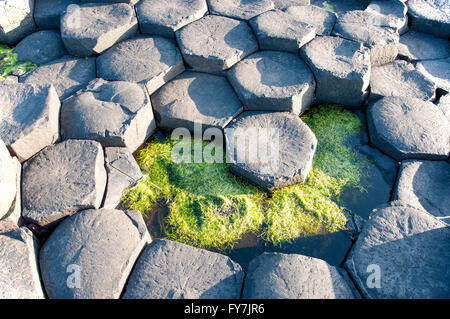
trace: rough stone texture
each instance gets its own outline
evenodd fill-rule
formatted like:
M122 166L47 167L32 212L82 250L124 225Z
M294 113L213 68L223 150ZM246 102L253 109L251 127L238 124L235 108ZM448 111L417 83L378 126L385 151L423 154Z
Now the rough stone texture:
M8 83L9 84L14 84L18 83L18 76L14 75L9 75L5 77L2 82L4 84Z
M147 34L164 36L170 38L175 38L175 32L186 25L199 19L208 13L208 8L205 0L170 0L166 1L154 0L141 0L136 6L141 32Z
M196 72L185 72L164 86L152 96L152 100L158 125L158 127L171 130L180 127L185 127L193 131L194 129L194 121L201 122L203 129L214 127L222 129L235 117L242 111L242 105L226 78L220 76Z
M38 244L37 240L27 228L22 228L0 233L0 299L43 299L44 295L39 276L37 264Z
M45 228L52 228L57 221L80 210L100 207L106 184L106 172L104 166L104 159L103 150L100 143L94 141L78 140L68 140L46 148L29 160L23 165L22 188L22 203L23 207L22 216L26 221Z
M428 101L430 100L434 100L435 96L436 87L435 83L429 80L421 73L415 69L414 65L405 61L397 60L396 61L380 66L376 66L372 68L370 79L370 100L374 101L385 96L402 96L416 98Z
M397 184L394 190L393 199L402 201L414 206L425 210L448 224L450 224L450 192L450 164L444 161L423 161L407 160L402 162L399 173Z
M15 156L12 160L13 164L12 170L7 173L2 172L3 176L0 179L0 187L2 196L4 199L6 194L11 191L3 188L5 176L11 174L12 171L15 175L15 182L16 182L14 186L15 196L9 209L3 217L0 217L0 232L11 229L17 228L22 225L21 214L21 165Z
M39 262L43 281L49 298L92 299L106 299L119 298L131 270L143 247L151 240L140 211L125 211L101 209L83 211L64 220L54 231L47 240L40 251ZM72 278L79 273L79 286L71 289L70 284L77 284Z
M270 0L207 0L210 13L216 15L226 16L231 18L243 20L248 20L269 10L274 9L274 3Z
M395 29L400 35L408 31L408 27L407 8L406 4L399 0L372 0L367 7L365 11L376 14L381 15L382 19L386 19L389 21L389 25Z
M275 9L285 9L292 6L303 6L310 5L310 0L272 0Z
M312 161L316 150L317 140L314 134L309 128L298 116L291 113L279 112L256 112L251 111L243 113L229 124L225 130L227 159L232 172L251 182L266 191L272 191L284 187L304 182L312 166Z
M450 17L449 13L450 9L450 3L446 0L411 0L407 2L410 21L411 29L426 33L430 33L439 37L448 38L450 37Z
M119 81L110 82L100 79L95 79L84 89L64 101L61 110L61 138L66 139L89 139L99 141L103 147L113 146L128 147L133 153L151 135L156 127L150 99L144 87L135 83Z
M177 40L185 61L194 70L212 73L218 73L229 68L248 55L258 50L258 45L251 29L246 22L240 21L225 17L209 15L188 25L175 33Z
M88 4L66 11L61 18L61 36L65 46L70 54L81 57L85 57L101 53L115 44L131 37L137 33L138 29L136 14L133 7L123 3L115 4Z
M424 211L400 202L392 202L378 208L372 212L370 220L366 224L357 241L345 265L353 278L366 298L399 298L403 299L422 298L450 298L449 280L450 254L448 247L450 240L450 229L443 223ZM380 272L380 288L373 287L369 288L368 283L373 284L377 265Z
M297 53L299 48L310 41L315 37L315 28L309 24L302 21L295 16L280 10L271 10L260 15L250 20L250 24L254 31L258 40L260 49L263 50L274 50L287 51Z
M106 147L105 151L106 171L107 169L108 179L104 201L102 207L109 209L114 209L118 207L121 201L123 191L128 187L137 183L143 176L139 167L130 151L126 148L114 147Z
M35 0L7 0L0 2L0 43L10 44L14 44L18 42L28 35L35 31L36 28L33 17L34 3Z
M378 148L398 161L405 159L419 159L444 160L448 157L450 148L450 124L441 110L432 103L413 98L401 97L385 97L369 106L368 111L368 124L371 141Z
M17 53L19 61L30 61L38 65L44 64L60 58L66 54L65 48L59 33L51 30L44 30L32 34L23 39L15 48L13 52Z
M200 249L176 242L158 239L146 247L135 266L127 284L123 297L127 299L239 299L244 275L240 266L228 257L220 254Z
M313 74L306 64L295 54L285 52L273 51L262 51L254 54L245 59L232 68L227 74L229 80L243 103L246 110L287 111L297 114L303 113L313 101L316 83Z
M410 61L424 60L443 59L450 57L450 46L449 41L435 37L429 34L414 31L410 31L400 37L399 50L399 57L406 59Z
M150 95L167 82L184 71L184 64L180 52L173 41L159 36L141 36L139 37L124 41L116 45L101 55L97 60L97 66L98 76L106 80L117 81L124 81L137 82L145 85Z
M35 0L34 19L37 25L41 30L46 29L51 29L60 30L60 17L66 10L68 6L73 5L78 5L80 1L76 0Z
M54 143L59 138L59 118L60 102L54 87L50 85L41 86L32 84L16 84L0 83L0 100L2 120L0 123L0 137L14 154L18 157L20 161L25 161L46 146Z
M368 90L371 69L369 49L366 48L359 43L337 37L323 36L315 39L309 43L300 50L300 55L313 72L317 83L316 94L316 98L319 102L326 103L335 103L353 107L360 106L364 101L368 93L367 88Z
M339 17L333 30L333 34L351 40L363 43L367 47L371 48L371 61L372 65L380 65L391 62L396 58L398 52L399 34L389 27L388 22L379 15L364 11L356 10L355 11L351 11Z
M296 20L304 22L309 24L313 26L317 35L330 35L331 33L337 18L336 14L319 7L311 5L312 6L300 6L288 7L285 12L294 16Z
M353 287L349 286L350 282L349 278L344 278L345 274L337 268L330 265L323 260L297 254L269 253L264 253L251 261L249 267L243 291L243 298L248 299L354 299Z
M420 72L430 80L434 82L438 88L443 90L446 92L450 92L450 58L445 58L447 59L433 60L421 61L417 63L416 68Z
M0 138L0 204L0 220L7 214L11 207L16 197L16 186L17 182L16 177L16 166L14 161L4 143Z
M40 67L29 73L27 73L19 78L19 81L25 83L32 83L44 85L51 84L55 87L57 93L61 100L63 100L85 86L96 77L95 62L95 58L83 59L66 56L58 60L53 61Z
M439 101L438 105L450 123L450 94L448 94L443 96L439 99Z

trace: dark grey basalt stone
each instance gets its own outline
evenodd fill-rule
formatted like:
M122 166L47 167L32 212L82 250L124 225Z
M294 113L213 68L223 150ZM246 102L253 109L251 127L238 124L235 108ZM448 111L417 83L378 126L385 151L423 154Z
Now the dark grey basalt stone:
M450 124L441 110L432 103L418 99L405 97L385 97L369 106L367 113L369 131L372 144L398 161L406 159L419 159L444 160L448 157L450 149Z
M314 134L306 124L295 114L283 112L265 112L249 111L243 113L231 122L225 130L227 161L232 172L254 184L266 191L273 191L280 188L304 182L312 166L312 161L316 150L317 140Z
M429 34L417 32L411 30L405 34L400 37L399 50L399 57L406 59L410 61L425 60L444 59L450 57L450 45L449 41L439 38Z
M275 9L285 9L292 6L303 6L310 5L310 0L272 0Z
M0 12L1 16L0 23L0 43L12 45L22 40L22 39L36 30L36 26L33 18L34 4L35 0L8 0L0 2Z
M227 256L197 248L173 241L157 239L145 248L138 260L129 278L123 298L128 299L239 299L244 275L240 266Z
M8 147L22 162L28 159L45 147L54 143L59 137L59 119L60 103L55 88L50 85L40 85L16 83L17 84L0 83L0 104L2 108L2 119L0 123L0 137Z
M215 15L219 15L242 20L248 20L269 10L274 9L274 3L270 0L207 0L210 13Z
M243 110L242 105L232 88L225 77L197 72L191 72L187 71L164 86L151 97L155 112L155 116L157 120L158 127L170 130L180 127L184 127L194 131L194 121L200 122L203 129L214 127L222 129L235 117Z
M15 47L13 52L17 54L19 61L30 61L38 65L44 64L54 60L58 59L67 54L63 43L60 34L57 32L49 30L36 32L26 37Z
M313 72L317 83L316 94L316 98L319 102L326 103L335 103L353 107L360 106L364 101L368 93L368 89L371 69L370 58L370 51L359 43L337 37L323 36L315 39L309 43L300 50L300 55Z
M0 221L7 214L11 207L16 197L17 172L16 174L17 167L13 159L10 155L8 150L2 139L0 139L0 204Z
M261 50L274 50L287 51L297 53L299 48L310 41L315 37L315 28L309 24L302 21L295 16L280 10L271 10L260 15L250 20L250 25L253 29L259 42L259 46Z
M435 83L438 88L446 92L450 92L450 58L445 58L447 59L431 60L421 61L416 64L416 69L420 72L431 81Z
M434 100L435 96L436 87L435 83L429 80L421 73L415 69L414 65L405 61L397 60L394 62L379 66L374 66L372 69L370 79L370 100L376 100L386 96L402 96L416 98L427 101Z
M105 52L97 58L97 66L98 76L106 80L115 81L123 81L136 82L145 85L150 95L167 82L184 71L184 66L182 57L178 49L173 41L159 36L140 36L119 43Z
M31 72L27 73L19 78L19 82L43 85L48 85L53 84L60 99L63 100L82 88L95 78L96 78L95 59L93 58L83 59L66 56L60 59L55 60L38 68Z
M139 21L140 28L142 33L153 35L159 35L171 38L175 38L175 32L186 25L199 19L208 13L208 8L205 0L168 0L164 1L156 0L142 0L136 5L136 9Z
M381 206L372 212L370 219L365 225L355 244L345 265L365 298L382 299L449 298L450 294L450 288L448 284L450 277L448 270L450 266L450 250L448 246L450 239L450 230L448 226L425 211L413 207L401 202L392 202ZM376 278L378 274L380 279L378 287Z
M299 6L289 7L283 11L295 17L296 20L304 22L309 24L314 27L317 35L330 35L335 24L337 17L335 13L326 10L320 7L311 5L309 6Z
M37 262L38 248L38 241L33 235L31 231L26 228L21 228L0 233L0 299L44 299L45 297L40 280Z
M410 20L411 29L421 32L433 34L433 35L444 38L450 38L450 17L449 13L450 7L450 3L446 0L410 0L407 2L408 8L408 12Z
M115 146L120 147L126 147L133 152L151 135L156 127L150 99L144 87L135 83L119 81L110 82L100 79L95 79L82 90L64 101L61 110L61 138L66 139L89 139L99 141L103 147Z
M307 109L314 99L314 92L316 84L313 74L306 64L295 54L285 52L273 51L262 51L254 54L248 57L237 64L227 73L227 76L244 105L244 109L249 110L280 111L288 111L297 114L301 114Z
M175 33L177 40L185 61L193 70L211 73L218 73L231 67L242 59L258 50L258 44L251 29L246 22L220 16L210 15L191 23Z
M407 7L405 3L399 0L372 0L365 10L365 11L376 14L380 15L384 19L389 20L388 25L394 28L399 34L403 34L408 31L408 26Z
M56 299L108 299L119 298L128 277L136 260L145 245L151 240L140 211L124 211L104 209L83 211L62 221L49 237L40 251L39 262L43 281L48 297Z
M51 29L60 30L60 18L61 14L65 12L68 6L73 5L78 5L80 1L76 0L35 0L34 19L37 25L40 30Z
M47 147L23 165L22 180L22 203L23 207L22 216L26 221L47 229L53 227L56 222L65 217L73 214L81 210L100 207L102 201L106 183L106 173L104 165L103 150L99 142L85 140L67 140L55 145Z
M350 286L351 282L344 271L330 265L323 260L297 254L269 253L264 253L251 261L249 267L243 291L243 298L248 299L353 299L358 296L354 295L355 288Z

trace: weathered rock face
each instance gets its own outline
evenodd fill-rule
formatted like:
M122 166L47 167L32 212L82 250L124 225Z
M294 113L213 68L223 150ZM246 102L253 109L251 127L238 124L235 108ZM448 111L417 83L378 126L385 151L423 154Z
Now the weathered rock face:
M370 100L376 100L386 96L402 96L421 99L426 101L433 100L435 96L436 87L435 83L426 78L424 75L415 69L414 65L405 61L398 60L381 66L374 66L372 69L370 79Z
M335 13L329 11L317 6L309 5L307 6L295 6L286 8L285 12L295 17L296 20L305 22L313 26L317 35L330 35L336 21L337 17Z
M361 105L367 96L371 69L369 50L359 43L337 37L322 36L313 40L300 50L300 55L312 70L317 81L316 98L319 102L326 103L335 103L353 107Z
M73 6L79 4L79 0L35 0L34 19L36 23L40 30L51 29L60 30L60 17L68 8L77 8ZM94 2L93 0L89 2Z
M23 39L15 48L13 52L17 53L19 61L30 61L38 65L44 64L62 57L66 52L64 45L58 32L48 30L44 30L32 34Z
M388 21L388 25L401 34L405 33L408 29L407 7L405 3L399 0L372 0L367 7L365 11L377 15L379 15L382 20Z
M155 240L152 244L148 245L139 258L128 281L123 297L128 299L238 299L240 295L244 273L239 265L226 256L167 240Z
M251 261L245 283L243 293L243 298L254 299L353 299L356 297L353 292L357 289L350 286L351 282L349 278L343 278L347 274L335 267L331 266L322 260L301 255L295 254L269 253L264 253Z
M450 57L450 45L449 41L435 37L429 34L414 31L410 31L400 37L399 50L399 56L406 59L410 61L425 60L444 59Z
M225 130L227 161L231 163L230 168L232 172L253 183L266 191L270 191L295 184L304 182L312 166L312 160L316 150L317 140L314 134L309 128L297 115L281 112L260 112L250 111L243 113L229 124Z
M25 220L42 227L49 228L53 227L56 222L65 217L73 214L80 210L100 207L105 189L106 179L103 150L99 142L84 140L68 140L55 145L47 147L23 165L22 190L22 202L23 208L22 215Z
M426 212L401 202L392 202L378 208L372 212L370 220L366 223L345 265L353 278L366 298L400 298L404 299L421 298L448 298L450 294L449 280L450 252L448 245L450 238L450 230L445 224Z
M36 28L33 17L34 4L35 0L7 0L0 3L0 43L10 44L14 44L18 42L28 35L35 31Z
M316 84L313 74L306 64L296 54L276 51L262 51L252 55L240 62L227 73L228 78L244 105L245 110L288 111L297 114L303 113L313 101L314 97L314 91Z
M371 141L378 148L398 161L405 159L425 159L444 160L448 157L450 149L450 124L441 110L432 103L413 98L401 97L385 97L369 106L368 111L368 124Z
M4 217L0 217L0 232L12 229L15 229L22 225L21 216L21 165L15 156L12 160L12 166L8 172L2 171L2 177L0 177L0 188L2 196L2 203L0 203L1 206L5 207L5 200L12 190L9 187L13 186L8 184L8 189L5 188L7 182L6 178L8 178L10 174L15 173L15 187L14 185L15 196L9 208L3 216ZM3 165L1 162L3 160L0 160L0 166Z
M38 245L37 240L27 228L18 229L0 233L0 299L43 299L44 295L41 284L37 264Z
M421 61L417 63L416 68L420 72L431 81L435 83L438 88L446 92L450 92L450 57L445 59L433 60Z
M284 9L293 6L303 6L310 5L310 0L272 0L272 1L274 4L275 9Z
M54 143L59 138L59 116L60 102L54 87L50 85L39 86L32 84L17 84L0 83L0 104L2 107L2 120L0 123L0 137L21 161L25 161L45 147Z
M0 138L0 204L0 220L7 214L16 197L16 175L16 167L15 163L11 157L7 148L3 141Z
M218 73L229 68L242 59L247 56L258 50L258 45L251 29L246 22L219 16L209 15L188 25L182 29L176 32L177 41L186 62L193 70L214 73Z
M138 30L136 14L134 8L124 3L119 3L115 4L88 4L68 10L61 16L61 36L65 46L70 54L81 57L87 57L92 55L101 53L116 43L129 38L136 34Z
M122 81L137 82L146 86L150 95L164 84L184 71L184 64L180 52L173 41L159 36L141 36L136 38L130 39L119 43L102 54L97 60L97 66L98 76L106 80L115 81Z
M64 101L61 111L61 136L65 139L89 139L98 141L105 147L111 146L126 147L133 152L152 134L155 128L155 123L150 99L144 87L135 83L119 81L111 82L100 79L95 79L87 87Z
M130 151L126 148L112 147L107 147L105 150L105 160L108 179L105 194L104 201L102 207L109 209L114 209L118 207L121 201L122 194L126 188L137 183L143 176L139 167Z
M196 72L185 72L164 86L152 96L152 102L154 106L155 114L158 123L158 127L169 130L181 127L185 127L193 131L194 129L194 121L200 122L203 129L214 127L222 129L236 116L242 111L242 105L226 78L220 76Z
M315 37L315 28L311 25L286 12L278 10L271 10L260 15L250 20L250 24L254 31L258 40L259 44L261 50L274 50L287 51L297 53L299 48L310 41Z
M52 84L55 88L61 100L63 100L82 88L96 77L95 62L95 58L81 59L67 56L39 67L30 73L27 73L19 79L20 82L44 85L48 85Z
M137 15L138 15L140 28L142 33L153 35L159 35L171 38L175 38L175 31L176 31L184 26L201 18L208 13L208 8L205 0L170 0L166 1L152 0L142 0L136 5Z
M407 2L410 21L411 25L411 29L426 33L429 33L439 37L446 38L450 38L450 17L448 13L450 9L450 3L445 0L412 0Z
M125 211L102 209L82 211L64 220L54 231L47 240L40 251L39 262L43 281L47 293L50 298L65 299L104 299L119 298L128 276L143 247L151 240L141 214L137 211Z
M244 20L248 20L256 16L274 8L273 2L270 0L207 0L209 9L211 14L225 16L236 19Z

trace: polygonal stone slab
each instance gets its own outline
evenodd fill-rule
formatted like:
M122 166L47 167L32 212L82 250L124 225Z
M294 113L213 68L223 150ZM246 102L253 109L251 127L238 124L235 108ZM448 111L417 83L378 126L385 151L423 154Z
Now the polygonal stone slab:
M439 37L446 38L450 38L450 17L449 13L450 7L450 3L445 0L411 0L407 2L410 21L411 29L426 33L429 33Z
M128 299L239 299L244 275L240 266L228 257L220 254L200 249L176 242L159 239L147 246L137 261L126 287L123 298Z
M433 60L421 61L416 64L416 69L420 72L431 81L435 83L438 88L443 90L446 92L450 92L450 57L445 59Z
M121 42L102 54L97 60L97 66L98 76L106 80L115 81L122 81L137 82L141 84L145 84L149 94L151 94L167 82L184 71L184 64L180 52L173 41L159 36L141 36L136 38L131 39Z
M152 96L152 100L158 125L158 127L169 130L181 127L185 127L193 131L195 121L200 122L203 130L213 126L222 129L236 116L242 111L242 105L226 78L220 76L196 72L185 72L164 86Z
M141 32L147 34L164 36L170 38L175 38L175 31L176 31L184 26L201 18L208 13L208 8L205 0L168 0L164 1L156 0L141 0L136 6L137 15L138 15Z
M14 44L18 42L28 35L35 31L36 28L33 17L34 5L35 0L8 0L0 2L0 43L10 44Z
M441 39L429 34L414 31L410 31L400 37L399 50L399 56L405 59L412 61L423 60L444 59L450 57L450 45L447 40Z
M324 103L335 103L353 107L361 105L367 96L371 69L369 50L359 43L337 37L323 36L315 39L309 43L300 50L300 55L309 66L313 72L317 82L316 95L317 100Z
M274 9L274 6L271 0L207 0L209 9L211 14L225 16L236 19L244 20L248 20L269 10Z
M373 66L370 79L370 100L376 100L386 96L402 96L416 98L428 101L435 99L436 84L427 79L424 75L415 69L414 65L405 61L397 60L394 62L379 66Z
M333 30L333 34L347 39L363 43L367 47L371 49L371 61L372 65L380 65L391 62L396 58L398 52L399 34L390 28L388 22L382 16L365 11L355 10L356 11L351 11L339 17Z
M27 221L44 228L50 228L61 219L82 210L92 208L99 208L102 201L106 183L106 173L104 165L103 150L99 142L84 140L68 140L61 143L48 147L26 162L23 167L22 186L22 203L23 207L22 216Z
M408 29L407 7L406 4L399 0L371 0L365 11L378 15L379 15L384 19L388 19L388 25L401 34L405 33Z
M311 5L309 6L300 6L288 7L285 12L294 16L296 20L305 22L313 26L317 35L330 35L336 21L337 17L335 13L328 11L320 7Z
M258 40L259 44L261 50L274 50L287 51L297 53L299 48L310 41L315 37L315 28L309 24L302 21L295 16L280 10L271 10L260 15L250 20L250 24L254 31Z
M258 50L258 45L251 29L246 22L219 16L209 15L188 25L180 30L176 32L177 41L186 62L194 70L212 73L218 73L229 68L248 55Z
M423 161L407 160L402 162L399 173L397 184L394 190L393 197L394 200L400 200L414 206L425 210L450 225L450 197L447 195L450 194L450 164L444 161Z
M418 99L403 97L385 97L369 106L367 113L369 118L367 118L371 141L378 148L398 161L405 159L421 159L444 160L448 157L450 149L450 124L441 110L432 103Z
M272 0L275 9L285 9L292 6L303 6L310 5L310 0Z
M53 61L49 63L39 67L33 71L24 75L19 78L19 81L23 83L31 83L43 85L46 84L54 86L61 100L63 100L85 86L96 77L95 62L95 58L83 59L66 56L58 60Z
M60 30L60 16L67 10L68 6L72 5L69 9L71 8L75 8L73 5L78 5L80 1L76 0L35 0L35 4L34 17L36 23L40 30L49 29Z
M27 228L21 228L0 233L0 299L41 299L45 298L40 279L37 262L38 248L38 241Z
M227 73L228 78L244 105L245 110L288 111L297 114L303 113L312 102L314 98L314 92L316 84L313 74L306 64L295 54L285 52L273 51L262 51L252 55L240 62Z
M89 139L99 141L104 147L113 146L128 147L133 153L151 135L156 127L150 99L144 87L135 83L119 81L110 82L100 79L95 79L87 87L64 101L61 110L61 138L66 139Z
M141 214L137 211L125 211L102 209L82 211L62 221L49 237L40 251L39 262L43 281L49 298L66 299L106 299L119 298L128 276L143 247L151 240Z
M350 286L351 282L344 272L335 267L331 266L323 260L297 254L269 253L264 253L251 261L249 267L243 291L243 298L248 299L355 299L353 291L355 288Z
M16 166L14 161L4 143L0 138L0 220L7 214L16 197L16 182L17 184L16 175Z
M61 36L65 46L70 54L81 57L85 57L101 53L115 44L136 34L138 30L136 14L133 7L123 3L115 4L88 4L68 10L61 16Z
M312 166L312 161L316 150L317 140L314 134L310 129L298 116L291 113L279 112L258 112L251 111L243 113L229 124L225 130L227 159L232 172L251 182L266 191L272 191L276 189L304 182Z
M54 143L59 137L59 117L60 103L55 88L50 85L41 86L32 84L20 84L22 83L11 84L5 83L0 85L0 100L2 119L0 123L0 137L21 161L25 161L45 147Z
M450 241L450 230L445 224L426 212L401 202L392 202L379 207L371 213L371 218L365 225L345 265L351 276L359 287L364 297L378 299L384 298L388 299L437 298L449 298L450 294L450 275L448 271L450 264L450 251L447 246Z

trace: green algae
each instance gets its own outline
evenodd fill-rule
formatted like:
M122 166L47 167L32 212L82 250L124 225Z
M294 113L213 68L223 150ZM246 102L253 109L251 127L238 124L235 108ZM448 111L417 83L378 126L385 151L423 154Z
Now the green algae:
M16 53L13 53L14 48L11 48L0 44L0 81L15 72L24 73L31 71L37 68L37 65L31 62L27 61L18 61L18 57Z

